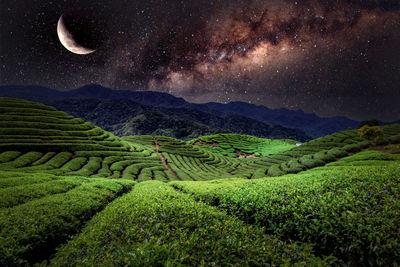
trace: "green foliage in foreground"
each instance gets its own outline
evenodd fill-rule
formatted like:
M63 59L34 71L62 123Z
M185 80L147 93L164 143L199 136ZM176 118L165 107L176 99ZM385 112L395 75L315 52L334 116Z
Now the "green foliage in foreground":
M15 187L16 186L27 185L37 183L41 183L59 179L59 177L53 175L41 173L31 173L11 172L7 171L7 172L0 171L0 189L7 188Z
M52 266L73 266L78 265L99 266L103 265L134 266L146 266L207 265L211 266L242 265L264 266L268 264L278 265L300 263L304 265L328 264L322 260L313 256L310 246L306 244L301 245L284 243L275 237L264 235L263 230L256 226L249 226L224 212L200 202L196 202L194 198L186 194L178 192L168 185L157 181L139 183L131 192L110 204L106 209L91 220L83 232L59 250L54 259L50 262Z
M400 164L398 162L382 167L323 167L316 170L295 175L289 175L277 178L253 180L219 180L204 182L173 182L175 187L192 194L207 203L218 206L245 221L265 227L269 233L277 235L290 240L312 243L318 255L333 255L341 259L347 264L384 265L389 266L399 261L400 257L400 234L398 230L400 223Z
M47 181L43 183L36 183L28 185L24 185L16 186L10 188L0 189L0 195L2 196L0 200L0 208L7 208L12 207L19 204L22 204L31 200L43 197L54 194L66 192L75 187L81 184L88 179L82 178L70 178L68 179L62 179L51 181Z
M56 246L64 241L71 235L77 233L82 226L84 222L90 219L94 213L100 210L110 201L119 195L131 188L134 182L121 180L117 181L105 180L87 179L85 183L63 194L48 195L48 196L19 205L12 208L0 209L0 266L6 266L23 265L29 262L32 263L47 257ZM40 183L35 185L40 187Z
M292 147L276 152L277 144L266 140L247 136L224 134L218 135L217 146L202 145L211 149L217 148L228 154L210 152L177 139L158 136L137 136L120 139L88 123L41 104L0 98L0 187L0 266L35 264L41 262L56 265L259 265L275 264L324 265L336 263L356 265L400 265L399 233L400 217L399 156L375 151L365 151L347 158L349 154L376 147L383 151L399 152L400 124L384 126L383 140L367 141L359 137L356 130L344 131L296 146L292 141L284 142ZM136 182L151 180L178 181L170 184L153 181L141 183L135 186L132 192L109 204L123 193L129 191ZM209 180L231 177L229 180L184 183L179 180ZM308 172L276 178L265 178L265 175L276 176L304 171ZM336 257L323 258L332 254Z

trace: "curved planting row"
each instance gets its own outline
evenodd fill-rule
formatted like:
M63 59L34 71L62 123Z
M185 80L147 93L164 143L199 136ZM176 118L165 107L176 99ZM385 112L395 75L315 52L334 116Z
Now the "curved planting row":
M390 266L398 262L400 249L399 245L400 235L398 229L400 222L399 203L400 181L400 157L391 155L372 155L367 153L356 157L345 160L346 164L372 158L377 162L379 157L384 163L377 167L365 166L360 167L350 166L330 166L318 168L312 171L294 175L253 180L241 179L231 179L208 182L175 182L171 184L176 188L182 190L211 205L216 205L221 208L249 223L265 227L267 233L279 236L281 239L312 243L318 255L333 255L341 260L342 264L351 265L383 265Z
M258 266L273 265L291 265L296 263L321 265L330 263L314 256L308 244L299 245L282 242L274 236L264 236L262 228L255 226L250 226L223 212L195 200L189 195L178 192L168 185L157 181L152 181L137 184L130 193L113 202L91 220L82 232L65 245L60 248L50 262L50 266L76 265L101 266L157 266L161 264L166 266L185 265L208 265L213 266L246 265Z
M295 146L296 142L292 140L276 140L260 138L247 135L233 134L217 134L215 135L205 136L189 141L188 143L198 146L200 148L210 152L217 153L222 155L236 158L237 157L241 158L246 157L264 157L284 151L285 151Z
M84 223L116 197L129 190L133 185L134 181L118 180L100 180L80 178L65 178L64 182L58 179L53 182L36 183L22 188L20 186L12 187L9 192L17 193L23 200L11 196L1 201L2 206L7 208L0 209L0 265L5 266L10 266L30 264L46 259L56 246L80 230ZM68 183L69 188L63 190L69 192L63 193L59 183ZM19 188L23 192L16 192Z
M123 151L128 151L129 149L115 137L90 123L74 117L50 107L44 105L23 100L7 98L0 98L0 151L14 150L17 151L77 151L82 150L93 151L100 150Z
M102 156L97 157L77 156L70 152L60 152L62 153L50 152L44 153L38 152L17 153L10 151L0 153L0 159L2 159L2 163L0 163L0 169L4 171L37 172L53 174L59 175L93 177L116 178L139 180L147 180L158 179L167 181L172 178L167 169L162 164L159 158L154 154L149 153L136 155L138 153L132 152L128 154L118 155Z
M368 141L359 137L357 130L349 130L337 133L313 140L291 149L277 154L255 160L249 159L241 165L254 167L259 169L254 173L253 177L262 177L266 175L271 176L280 176L289 173L296 173L305 170L324 165L328 163L339 159L360 151L376 144L374 142ZM386 143L400 143L400 137L398 137L400 130L400 124L387 125L383 127L385 135L387 136ZM265 170L264 174L261 170Z
M90 177L100 177L134 179L139 181L157 179L166 181L171 179L169 172L162 164L155 151L151 136L151 146L147 146L145 137L139 138L136 143L128 140L121 140L109 133L102 130L94 125L42 104L17 99L5 98L0 98L0 148L0 169L10 171L17 170L21 172L41 172L59 175L68 175Z
M208 180L216 178L232 177L231 171L235 170L238 164L237 159L228 158L218 154L205 151L179 140L171 138L158 136L156 137L159 147L159 152L161 152L168 164L181 180Z

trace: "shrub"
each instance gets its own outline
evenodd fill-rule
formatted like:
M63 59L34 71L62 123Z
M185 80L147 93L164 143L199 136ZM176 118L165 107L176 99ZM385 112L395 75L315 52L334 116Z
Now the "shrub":
M50 265L55 266L72 265L105 266L117 265L124 266L159 266L163 265L190 266L214 265L218 266L277 265L294 265L300 262L305 265L328 265L329 263L312 255L310 247L306 244L301 245L284 243L275 237L264 235L262 228L257 226L249 226L222 211L198 201L191 196L177 191L169 185L155 181L141 183L135 186L132 192L110 204L105 210L94 217L80 235L76 236L67 244L58 250Z
M317 159L310 159L304 158L306 159L301 158L303 159L300 159L302 164L308 168L310 169L315 167L324 166L325 164L325 162L321 160Z
M84 222L91 218L93 214L101 209L106 204L121 193L130 189L133 184L123 184L109 180L100 181L92 179L90 183L84 184L73 189L66 193L52 195L17 206L13 208L0 210L0 265L5 266L26 265L42 259L48 252L48 248L65 241L72 234L77 233Z
M15 159L16 158L22 153L18 151L7 151L0 154L0 163L8 162Z
M253 223L264 226L268 233L273 233L279 236L284 240L289 239L294 241L309 242L313 243L317 255L333 255L343 260L343 265L374 265L396 266L400 254L399 245L400 234L398 230L400 224L399 207L399 195L400 185L398 181L400 170L397 165L387 165L383 167L343 167L337 168L323 167L316 171L305 172L301 174L272 178L252 180L239 179L234 181L228 179L217 182L203 182L202 187L194 182L172 182L174 186L210 204L215 204L249 223Z
M370 140L375 140L379 138L382 138L384 134L382 127L378 126L371 126L365 125L359 129L358 132L360 137L363 138Z
M341 158L347 156L348 154L344 149L340 148L333 148L328 151L328 155L329 154L333 155L335 158Z
M326 162L326 163L331 162L336 160L336 156L332 155L334 154L327 153L327 151L323 151L319 152L314 155L314 159L319 160Z
M369 142L366 141L355 144L347 145L342 148L345 151L349 153L355 153L360 151L365 148L369 146Z
M62 179L40 183L36 183L28 185L24 185L16 186L10 188L0 189L0 194L2 197L0 200L0 208L7 208L27 202L31 200L58 193L63 193L81 184L85 180L82 178L68 178L66 179Z
M280 165L279 164L275 164L268 168L268 176L277 177L275 176L280 176L285 174L287 174L280 169Z

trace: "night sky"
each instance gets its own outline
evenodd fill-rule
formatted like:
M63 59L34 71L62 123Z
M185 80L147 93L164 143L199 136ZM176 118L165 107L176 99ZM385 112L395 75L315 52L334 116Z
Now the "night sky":
M148 90L167 92L191 102L219 102L242 101L278 108L300 109L323 116L344 115L354 119L382 119L387 121L400 120L400 1L396 0L269 0L229 0L213 1L137 0L89 1L2 0L0 6L0 17L1 29L0 84L39 85L62 90L72 89L91 83L117 89ZM57 22L62 14L65 19L65 25L80 45L97 51L86 55L78 55L70 52L61 44L57 34Z

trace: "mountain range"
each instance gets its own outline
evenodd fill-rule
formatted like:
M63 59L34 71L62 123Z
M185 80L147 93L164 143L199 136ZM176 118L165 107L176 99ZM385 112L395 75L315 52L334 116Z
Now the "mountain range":
M158 134L167 128L165 134L183 139L194 137L198 134L209 134L223 131L248 134L262 137L285 138L293 138L302 141L323 136L350 128L356 128L360 123L345 117L337 117L323 118L311 113L305 113L301 110L273 109L263 106L241 102L196 104L187 102L183 99L163 92L143 91L115 90L96 85L90 84L74 90L63 91L37 86L0 86L0 96L19 98L40 102L55 106L59 109L77 115L119 135L154 133ZM157 123L160 127L138 128L133 123L139 124L145 120L148 125ZM187 131L194 131L193 135Z
M183 108L153 107L153 106L140 104L128 99L97 99L67 98L67 99L48 101L48 103L58 109L92 122L98 126L119 136L140 135L160 135L178 138L186 140L195 138L200 136L221 133L236 133L278 139L294 139L300 141L306 141L311 139L302 130L283 127L278 125L271 125L249 118L239 115L233 114L222 117L209 113L193 109Z

